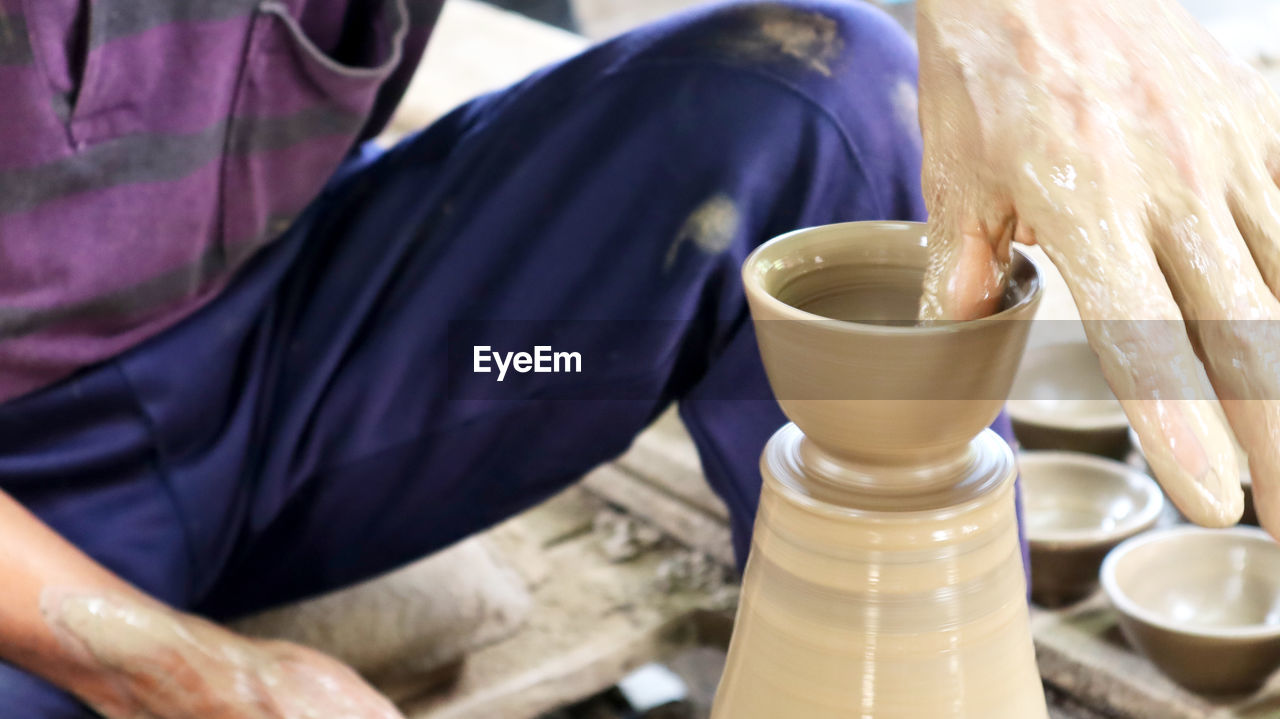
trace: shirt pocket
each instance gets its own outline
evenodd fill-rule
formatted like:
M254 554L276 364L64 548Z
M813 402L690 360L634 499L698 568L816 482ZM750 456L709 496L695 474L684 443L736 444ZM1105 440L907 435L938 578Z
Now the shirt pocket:
M369 4L359 26L344 28L344 58L359 57L369 61L361 65L342 61L316 46L288 5L274 0L267 0L256 7L230 113L220 180L221 212L220 240L226 262L234 267L264 244L279 236L321 189L360 135L384 81L400 63L409 20L404 0L383 0Z
M50 108L67 129L69 139L76 140L71 131L77 108L90 107L94 104L98 54L92 51L102 40L105 26L103 13L88 0L22 0L22 18L28 34L31 58L51 93Z

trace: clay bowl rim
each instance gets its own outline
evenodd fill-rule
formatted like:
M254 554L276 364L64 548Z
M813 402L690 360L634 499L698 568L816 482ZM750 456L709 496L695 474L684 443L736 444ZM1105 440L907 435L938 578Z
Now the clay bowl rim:
M1123 431L1132 427L1122 406L1117 399L1117 405L1115 411L1096 417L1091 416L1079 417L1052 410L1039 410L1034 408L1036 404L1034 400L1010 398L1006 404L1007 411L1011 419L1019 423L1049 430L1085 433ZM1028 356L1034 353L1061 347L1075 347L1082 346L1096 355L1087 341L1073 340L1027 347L1014 378L1015 385Z
M1266 551L1280 551L1280 545L1265 531L1259 528L1240 526L1222 529L1213 529L1196 526L1177 526L1147 532L1126 540L1107 554L1099 571L1100 583L1113 607L1122 614L1167 633L1201 639L1237 642L1280 639L1280 623L1221 627L1202 627L1171 622L1132 599L1121 587L1116 575L1118 564L1129 554L1140 547L1185 536L1212 537L1232 537L1251 542L1259 542L1274 548Z
M745 291L759 300L786 320L820 321L833 330L848 334L891 336L914 336L957 333L971 331L994 321L1003 321L1037 303L1044 290L1043 273L1034 258L1017 246L1011 246L1011 263L1019 257L1032 268L1029 291L1015 303L994 314L977 319L919 326L893 326L834 319L802 310L784 302L765 289L762 278L765 273L756 270L761 255L778 245L817 231L834 232L840 230L873 230L878 232L901 233L912 231L921 247L927 247L927 224L919 222L895 221L855 221L821 225L793 230L775 237L756 247L743 262L742 278Z
M1060 450L1020 450L1018 454L1019 472L1024 478L1024 492L1031 493L1030 483L1025 480L1026 473L1022 471L1024 460L1047 463L1061 463L1100 470L1141 493L1144 501L1135 512L1111 530L1087 529L1050 530L1046 532L1036 532L1029 521L1026 530L1029 544L1038 548L1053 550L1074 550L1115 544L1155 527L1165 506L1163 492L1154 478L1122 462L1085 453Z

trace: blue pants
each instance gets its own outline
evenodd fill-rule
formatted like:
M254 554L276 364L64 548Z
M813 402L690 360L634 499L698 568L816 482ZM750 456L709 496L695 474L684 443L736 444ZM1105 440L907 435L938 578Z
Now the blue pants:
M685 15L615 39L501 92L477 99L388 151L365 147L342 168L321 197L214 302L175 328L123 355L42 392L0 405L0 487L97 560L145 590L180 608L224 618L353 583L434 551L543 500L618 453L673 400L698 445L708 478L730 507L737 550L745 555L759 487L757 461L764 442L785 420L769 395L739 281L739 264L758 242L795 228L845 220L923 217L914 109L916 62L909 40L889 19L859 2L733 4ZM531 338L566 321L601 329L575 348L585 358L623 356L583 399L567 399L547 389L564 375L522 375L517 398L470 397L460 390L495 378L471 372L470 355L449 352L450 329L459 319L515 321ZM19 671L0 665L0 707L21 707L24 719L81 719L92 715L63 694ZM618 330L624 319L650 322L636 337Z

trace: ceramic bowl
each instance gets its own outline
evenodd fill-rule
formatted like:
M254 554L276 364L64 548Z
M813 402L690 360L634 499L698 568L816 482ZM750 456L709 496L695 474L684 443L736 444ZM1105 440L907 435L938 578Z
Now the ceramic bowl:
M908 464L955 455L995 419L1004 404L1043 290L1034 262L1015 246L1001 311L974 321L918 324L917 317L929 255L926 226L915 222L852 222L798 230L765 242L744 261L742 275L762 359L773 392L786 416L804 432L806 439L834 455L874 463Z
M1256 511L1253 494L1253 489L1247 454L1240 445L1236 444L1237 459L1241 480L1241 485L1244 497L1244 508L1239 524L1258 526L1260 523ZM1143 465L1149 467L1146 463L1146 459L1142 449L1140 439L1132 427L1129 431L1131 444L1141 459Z
M1106 554L1123 540L1152 528L1159 518L1163 505L1163 494L1152 478L1122 463L1081 453L1023 451L1018 458L1023 485L1026 526L1031 558L1032 599L1041 606L1056 607L1085 598L1097 588L1100 567Z
M1235 694L1256 690L1280 664L1280 546L1263 531L1252 527L1216 530L1184 526L1147 533L1122 543L1105 558L1101 573L1102 586L1119 615L1121 629L1131 644L1173 680L1191 690L1209 694Z
M1023 447L1034 450L1059 450L1083 452L1121 460L1129 452L1128 423L1120 404L1107 385L1097 358L1086 342L1078 341L1043 345L1028 349L1018 370L1007 405L1015 435Z

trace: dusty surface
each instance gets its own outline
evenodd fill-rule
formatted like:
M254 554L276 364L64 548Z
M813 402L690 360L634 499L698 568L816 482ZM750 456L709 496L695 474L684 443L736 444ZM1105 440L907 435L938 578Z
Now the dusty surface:
M605 553L609 538L623 526L622 533L649 533L619 517L604 520L601 515L614 512L601 497L576 487L491 531L486 537L520 571L534 598L534 608L521 631L510 639L471 655L456 682L444 691L436 691L403 704L410 719L491 719L495 717L526 719L604 690L636 667L698 642L695 615L713 605L717 586L677 587L662 579L665 566L688 552L669 540L625 557ZM592 474L619 472L605 466Z
M601 510L594 518L592 528L602 552L609 561L617 563L629 561L652 549L662 540L663 536L659 530L635 518L609 510Z
M471 538L399 570L370 581L294 605L261 613L235 622L232 628L249 636L292 641L321 650L358 671L393 699L474 651L501 641L519 630L532 608L532 597L518 573L483 537Z

